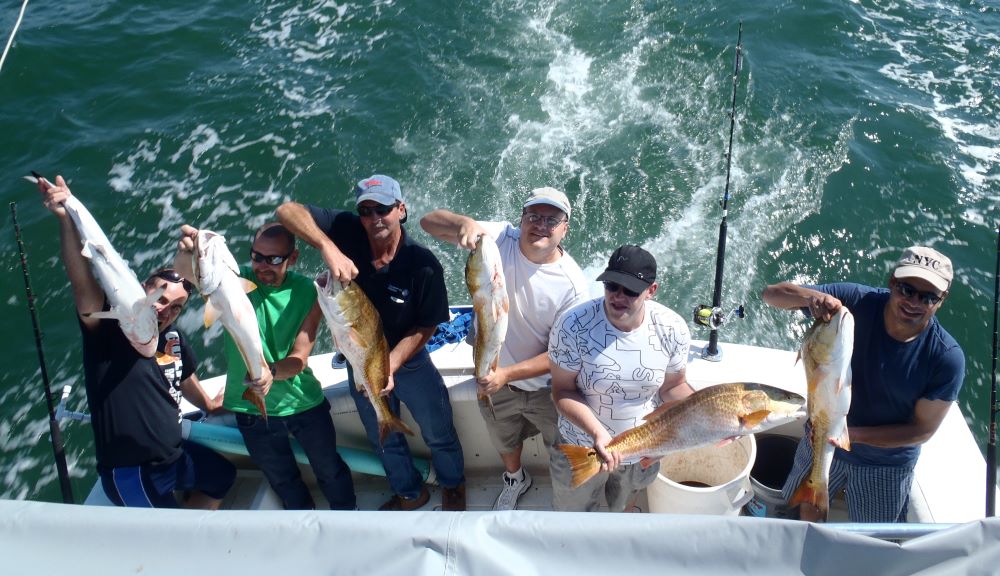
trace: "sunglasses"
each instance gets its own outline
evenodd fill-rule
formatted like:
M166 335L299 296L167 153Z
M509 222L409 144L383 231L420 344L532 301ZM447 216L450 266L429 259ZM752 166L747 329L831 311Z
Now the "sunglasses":
M536 224L540 222L544 223L545 227L551 229L568 220L565 218L559 218L552 216L544 216L539 214L527 212L523 212L522 215L530 224Z
M178 274L175 270L167 268L155 272L152 277L159 278L172 283L181 283L188 294L192 293L195 288L192 283Z
M928 306L933 306L937 304L943 299L941 295L931 292L920 291L908 283L897 280L895 284L896 289L903 298L908 299L914 296L918 296L919 300Z
M620 290L624 295L630 298L635 298L639 296L642 292L636 292L626 288L623 286L615 282L606 281L604 284L605 289L608 293L615 294Z
M294 251L284 255L265 255L251 249L251 259L253 262L266 264L276 266L281 264L287 260L291 256Z
M369 217L374 214L380 217L384 217L400 205L398 202L388 206L383 205L369 206L357 206L357 212L360 217Z

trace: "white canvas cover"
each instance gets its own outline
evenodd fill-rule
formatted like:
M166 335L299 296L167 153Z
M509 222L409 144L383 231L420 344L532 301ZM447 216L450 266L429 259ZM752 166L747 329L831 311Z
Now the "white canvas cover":
M0 555L3 575L44 574L100 575L255 574L277 571L283 574L433 574L437 575L542 574L640 574L686 573L727 576L735 574L943 574L994 573L1000 562L1000 520L990 519L964 524L899 544L823 526L791 521L740 517L534 512L303 512L146 510L93 507L20 501L0 501Z

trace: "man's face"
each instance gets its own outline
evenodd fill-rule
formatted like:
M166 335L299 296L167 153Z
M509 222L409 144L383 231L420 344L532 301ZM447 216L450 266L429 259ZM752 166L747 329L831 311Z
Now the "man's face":
M157 315L158 329L160 333L176 320L190 296L181 282L170 282L162 278L155 277L143 286L147 294L151 294L161 287L165 287L164 292L154 304L154 309Z
M286 277L288 268L297 259L298 251L293 249L291 243L285 238L279 236L273 237L260 236L253 243L251 249L251 266L255 275L260 282L269 286L281 286ZM283 260L277 264L272 264L273 260Z
M545 204L537 204L524 209L522 215L520 224L522 249L530 249L538 251L547 252L557 249L567 233L569 227L567 218L564 212L553 206ZM553 227L550 223L558 221Z
M942 305L944 300L948 293L939 291L929 282L921 278L912 277L899 279L890 276L889 282L890 294L890 299L887 306L887 311L890 321L894 321L903 326L914 328L920 328L928 322Z
M604 282L604 293L605 310L608 317L616 327L633 326L642 321L644 312L644 302L652 298L659 286L655 281L647 288L634 296L627 294L624 287L613 282Z
M383 241L387 240L397 233L400 227L400 221L405 213L406 208L404 203L397 203L388 207L372 200L365 200L356 207L362 224L371 241Z

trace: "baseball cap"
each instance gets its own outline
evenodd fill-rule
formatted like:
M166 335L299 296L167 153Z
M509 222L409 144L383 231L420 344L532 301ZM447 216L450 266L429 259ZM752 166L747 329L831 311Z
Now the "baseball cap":
M367 200L372 200L382 205L389 206L397 202L403 202L400 186L396 180L388 176L376 174L358 182L355 188L356 202L356 206Z
M936 288L943 292L948 290L953 278L953 270L951 260L939 252L929 247L913 246L906 249L897 263L892 276L898 279L907 278L920 278L928 281Z
M523 208L539 204L545 204L553 206L564 212L568 218L571 213L571 208L569 200L565 194L551 187L542 187L532 190L522 207Z
M650 253L638 246L632 245L624 245L615 250L609 260L607 268L596 280L601 281L608 281L617 283L634 292L643 292L655 281L657 265L655 259Z

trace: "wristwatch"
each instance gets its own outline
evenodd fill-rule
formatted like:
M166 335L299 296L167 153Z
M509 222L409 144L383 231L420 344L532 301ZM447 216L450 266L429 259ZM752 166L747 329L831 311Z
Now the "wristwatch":
M276 371L276 365L275 363L272 363L268 364L269 371L270 371L273 378L273 379L277 380Z

